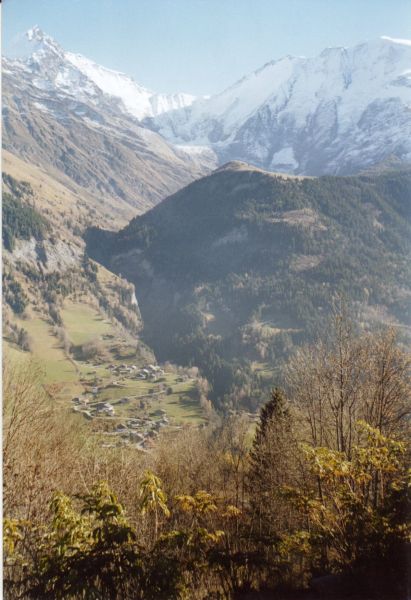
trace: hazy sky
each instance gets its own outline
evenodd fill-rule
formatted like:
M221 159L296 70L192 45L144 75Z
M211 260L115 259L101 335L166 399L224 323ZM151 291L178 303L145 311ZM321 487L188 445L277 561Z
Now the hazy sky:
M411 39L411 0L3 0L3 51L5 55L18 36L36 24L53 37L66 49L80 53L107 67L125 72L147 87L162 92L184 91L199 94L215 93L269 61L287 54L309 56L316 55L326 46L348 46L383 35Z

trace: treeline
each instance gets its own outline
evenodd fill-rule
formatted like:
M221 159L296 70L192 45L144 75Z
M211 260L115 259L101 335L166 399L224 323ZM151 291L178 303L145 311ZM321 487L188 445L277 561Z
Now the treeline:
M31 368L18 370L6 366L4 377L4 504L5 592L7 598L190 599L241 598L255 589L280 594L309 587L317 580L354 588L361 598L406 598L406 547L409 537L407 497L409 450L409 358L398 345L393 331L355 334L347 320L337 316L327 335L313 346L304 347L288 362L284 392L276 389L262 411L254 433L246 417L229 417L202 429L188 428L173 434L164 434L153 452L143 454L130 449L103 449L79 429L77 421L61 417L61 411L52 408Z

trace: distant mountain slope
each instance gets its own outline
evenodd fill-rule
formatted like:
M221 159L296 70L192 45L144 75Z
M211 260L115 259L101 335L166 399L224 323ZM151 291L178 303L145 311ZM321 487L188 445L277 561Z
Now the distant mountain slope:
M411 162L411 41L383 37L349 48L326 48L319 56L311 58L286 56L268 63L217 95L197 98L186 93L162 94L149 90L126 75L106 68L80 55L66 51L36 26L27 33L23 43L15 49L13 57L4 60L4 142L7 149L36 162L47 160L71 176L75 176L99 193L125 198L140 210L150 207L163 197L227 161L240 160L273 171L304 175L355 174L387 161ZM55 145L50 144L56 127Z
M3 147L23 159L45 168L52 167L96 196L111 200L114 206L125 202L141 212L153 206L161 199L209 170L209 158L176 149L157 134L140 126L137 121L126 109L121 99L109 95L95 83L96 76L89 78L89 63L79 68L74 64L80 57L70 59L57 43L37 29L27 34L27 47L19 58L3 59ZM155 104L167 101L153 98ZM170 106L177 106L174 101L170 98Z
M253 361L269 361L272 367L288 353L293 344L311 337L322 323L335 293L342 293L363 310L361 319L391 322L398 325L409 325L411 289L409 276L411 171L383 174L378 176L302 178L270 174L240 163L231 163L175 194L116 234L92 228L87 235L87 250L92 257L136 284L147 339L161 359L198 364L213 383L215 396L221 397L239 377L244 377Z
M35 75L36 81L35 85L47 87L51 84L55 88L74 96L79 93L85 93L90 96L98 96L101 92L117 99L118 106L124 112L129 113L139 120L143 118L156 116L166 111L177 109L190 105L196 98L192 95L184 93L164 94L154 92L142 86L125 74L104 67L81 55L65 51L55 40L43 32L39 27L35 26L31 29L12 47L11 58L23 62Z
M65 54L66 59L91 80L105 93L109 95L120 99L124 106L124 109L138 120L148 117L153 117L165 112L182 108L190 105L197 97L184 93L166 94L156 93L136 83L133 79L122 73L107 69L80 55L67 52Z
M19 315L27 305L46 317L50 317L50 305L54 306L56 315L66 295L70 293L88 296L88 300L112 315L123 326L127 325L131 334L135 334L141 327L139 309L134 297L134 286L113 275L109 276L111 288L98 285L95 275L97 271L85 255L85 244L82 236L84 228L97 220L103 227L114 223L118 226L125 221L125 212L116 214L102 202L99 206L92 197L80 197L78 189L66 187L35 166L27 164L4 151L3 156L3 250L2 257L4 281L5 308L15 306L12 291L21 289L22 293L16 295L25 302L17 302L22 310L14 312ZM13 322L13 315L5 312L6 320Z
M65 187L37 167L26 164L5 152L3 158L3 249L2 253L3 329L4 356L7 361L20 361L29 351L41 368L44 382L57 384L52 395L68 399L82 389L81 380L87 367L74 361L84 358L81 344L73 339L65 321L68 312L73 314L73 321L82 320L76 325L82 331L96 352L96 360L112 347L120 352L137 354L145 360L153 358L151 351L143 344L139 335L142 323L133 285L87 258L81 227L97 219L100 223L122 223L112 211L108 219L104 211L108 207L95 205L92 197L85 198L69 187ZM101 338L103 331L111 334L108 338Z
M394 156L405 162L411 162L411 41L382 38L349 48L327 48L319 56L312 58L287 56L269 63L222 92L207 99L199 99L188 107L161 114L144 122L172 142L178 144L209 146L216 152L220 162L231 160L242 160L270 170L309 175L332 174L351 174L383 161L387 156Z

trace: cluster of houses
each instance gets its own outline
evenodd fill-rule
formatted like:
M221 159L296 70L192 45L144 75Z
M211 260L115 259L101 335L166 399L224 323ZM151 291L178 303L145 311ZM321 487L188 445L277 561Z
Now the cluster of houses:
M148 364L143 367L132 364L111 364L107 367L111 376L109 382L97 377L97 370L91 371L87 375L94 375L93 379L84 381L85 392L80 396L72 399L72 410L88 420L111 417L112 423L109 427L110 431L104 431L98 432L106 438L102 446L107 447L130 445L144 451L148 451L155 443L157 437L162 429L171 426L165 410L159 409L149 416L147 410L154 398L160 399L166 392L170 394L171 387L167 388L166 380L158 381L164 374L164 370L160 366ZM99 393L112 387L119 388L126 386L124 379L134 379L154 381L158 384L158 389L150 389L150 393L139 396L126 396L116 399L101 398ZM130 416L124 416L120 406L132 402ZM188 378L184 375L178 378L176 382L182 382ZM143 413L140 417L139 410Z
M160 366L154 365L147 365L147 366L143 368L138 372L137 377L137 378L144 379L150 379L157 378L163 375L164 375L164 370L159 367Z
M113 375L122 376L133 376L139 379L152 379L164 375L164 370L159 367L160 366L150 364L142 368L138 368L137 365L129 365L125 364L117 365L112 364L107 367L112 373Z
M146 450L151 446L161 430L170 424L165 410L159 409L157 412L157 418L146 416L139 418L128 418L127 420L116 425L113 431L109 432L104 432L104 435L115 437L116 443L104 443L105 447L115 446L119 444L123 445L134 444L141 449ZM80 414L89 421L97 417L115 417L115 408L111 402L107 401L96 401L95 397L80 396L72 398L73 412ZM124 397L114 402L117 404L126 404L130 402L130 398ZM140 400L140 408L146 408L146 404Z
M161 429L169 425L169 420L164 409L159 411L160 419L156 420L150 417L134 418L129 418L123 423L117 424L114 431L110 432L105 432L104 436L117 438L115 442L106 442L103 447L112 447L120 444L125 445L131 444L142 450L148 450L154 443Z
M74 397L72 400L73 406L73 412L80 413L87 419L91 419L96 416L115 416L115 411L114 407L109 401L104 401L96 402L94 398L92 399L85 396L78 397ZM92 393L95 394L94 387Z

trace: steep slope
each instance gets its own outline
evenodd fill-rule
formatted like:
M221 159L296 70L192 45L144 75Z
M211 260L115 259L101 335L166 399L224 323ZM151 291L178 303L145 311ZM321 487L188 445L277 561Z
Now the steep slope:
M167 366L165 371L155 366L156 357L141 339L142 322L133 284L86 257L81 227L98 222L105 226L124 223L124 217L111 212L107 218L104 203L100 207L91 196L84 198L74 184L67 178L67 187L56 181L48 173L5 152L3 156L3 356L8 366L20 365L24 368L40 368L39 376L61 418L66 419L69 411L75 413L80 424L85 418L93 433L93 437L103 448L130 445L135 449L150 448L159 426L155 422L162 419L162 427L204 423L209 419L200 403L201 382L197 376L198 369L186 370ZM152 405L153 418L147 419L147 408ZM136 417L142 417L141 427L136 427ZM149 376L142 370L150 365Z
M165 112L182 108L190 105L197 97L184 93L166 94L156 93L136 83L133 79L122 73L107 69L80 55L66 52L65 56L67 60L83 73L92 81L105 93L113 97L120 99L126 111L139 120L148 117L154 117Z
M83 389L80 381L91 368L84 361L83 348L72 336L65 323L65 316L72 314L83 334L82 340L95 352L94 360L114 349L126 349L129 354L152 362L153 355L142 342L139 335L142 323L133 285L90 260L85 253L81 224L85 226L96 219L102 224L113 222L113 212L108 219L89 198L83 198L76 191L64 186L36 167L27 165L10 154L3 157L3 232L2 271L4 356L8 360L21 362L30 353L42 369L42 381L53 386L52 395L59 399L68 399Z
M36 30L27 33L28 55L12 59L3 59L3 147L23 159L45 168L53 167L55 171L69 177L79 185L99 198L110 199L114 206L126 202L140 212L154 205L162 198L209 170L208 159L186 153L173 147L160 136L140 126L135 118L128 113L121 99L108 95L68 59L66 53L54 40Z
M350 48L327 48L318 57L310 58L288 56L269 63L216 96L198 100L189 107L160 115L155 118L146 120L146 124L174 143L209 146L216 152L220 161L243 160L270 170L309 175L354 173L383 161L386 157L395 156L406 162L411 162L411 41L382 38Z
M97 90L117 99L118 106L122 111L130 114L139 120L145 117L154 117L166 111L178 109L190 105L196 98L192 95L183 93L167 94L156 93L140 85L126 74L111 70L95 63L82 55L65 51L55 40L43 32L39 27L35 26L31 29L16 43L12 46L11 57L25 63L35 75L37 86L47 87L51 82L54 87L72 95L85 94L89 96L98 96Z
M104 205L99 211L90 198L83 198L76 192L56 181L48 174L33 166L28 166L5 151L3 159L3 250L2 256L6 303L13 308L7 282L17 282L17 288L24 290L24 301L16 314L23 313L25 306L35 306L37 311L50 318L50 305L61 305L66 293L84 294L93 305L107 311L123 326L128 326L131 334L135 334L141 329L141 321L133 286L112 274L109 278L112 289L99 285L96 279L97 270L85 254L85 244L82 236L84 228L97 220L101 225L113 223L113 214L104 214ZM119 226L124 220L124 214L114 221ZM113 314L118 305L117 316Z
M103 227L119 228L126 225L135 214L135 209L129 203L119 198L114 202L111 197L95 196L76 183L72 178L61 173L58 169L46 164L45 168L24 161L8 151L3 149L2 156L2 167L3 173L11 176L15 179L24 181L30 184L36 194L38 210L51 220L57 231L63 221L71 220L76 229L82 231L88 226L98 223Z
M87 235L87 249L91 256L136 284L147 339L161 358L199 365L214 385L214 397L221 397L234 385L243 386L253 361L269 361L272 366L283 358L294 344L311 337L322 324L336 293L342 293L362 310L362 319L391 322L399 326L408 322L411 291L408 269L411 171L385 174L379 176L302 178L272 174L238 163L231 163L172 196L116 234L92 228Z

